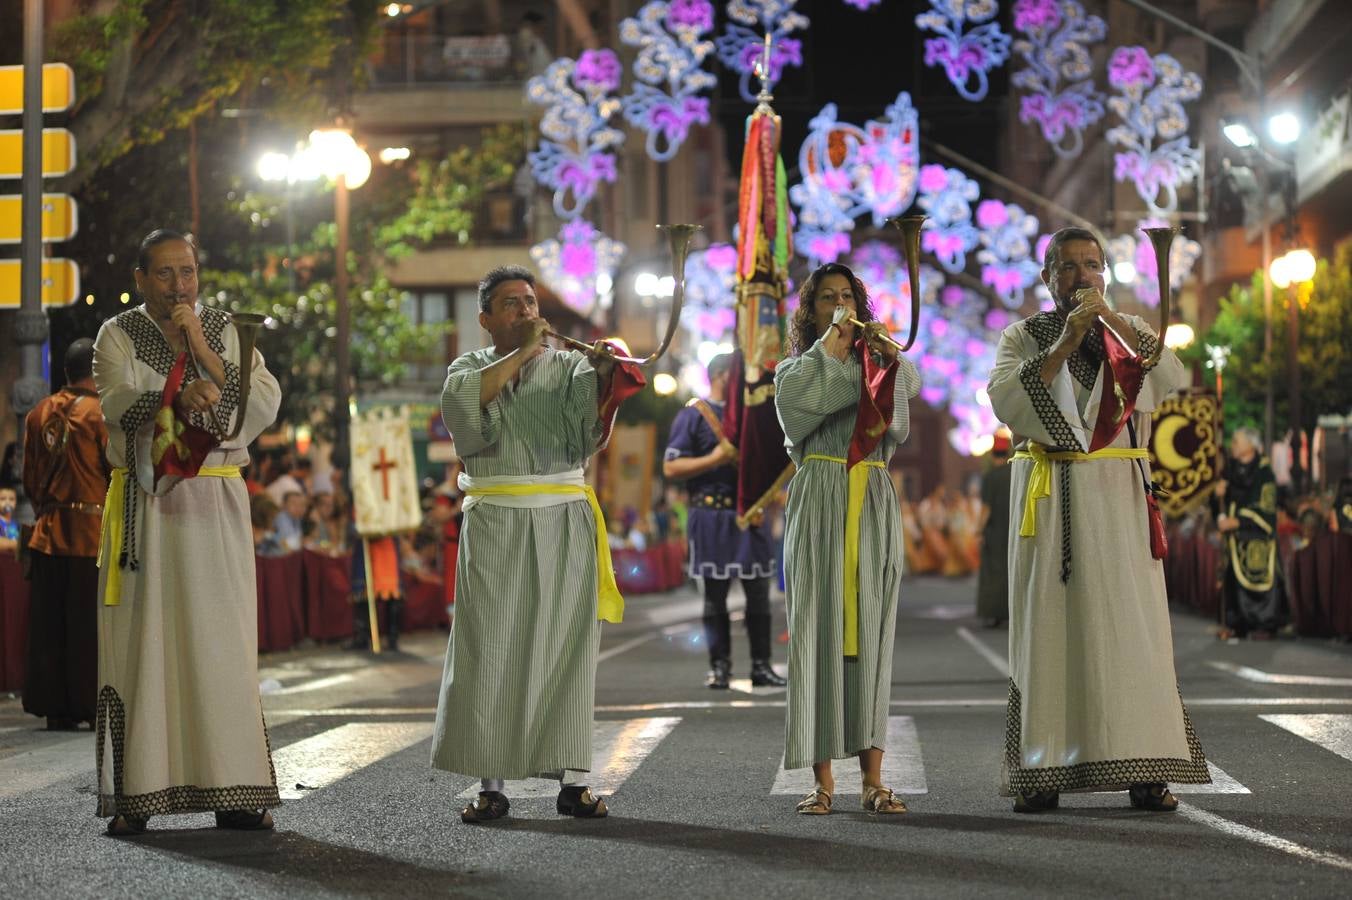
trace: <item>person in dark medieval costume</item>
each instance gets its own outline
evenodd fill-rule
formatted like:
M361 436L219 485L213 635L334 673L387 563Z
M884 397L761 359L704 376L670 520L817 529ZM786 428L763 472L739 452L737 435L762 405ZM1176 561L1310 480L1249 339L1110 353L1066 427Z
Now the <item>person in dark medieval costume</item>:
M1225 479L1218 484L1216 494L1222 513L1217 520L1217 525L1225 539L1224 550L1225 556L1224 601L1226 605L1226 624L1240 637L1267 638L1284 623L1284 596L1277 560L1276 535L1277 491L1275 477L1267 460L1260 455L1261 438L1252 428L1242 427L1233 432Z

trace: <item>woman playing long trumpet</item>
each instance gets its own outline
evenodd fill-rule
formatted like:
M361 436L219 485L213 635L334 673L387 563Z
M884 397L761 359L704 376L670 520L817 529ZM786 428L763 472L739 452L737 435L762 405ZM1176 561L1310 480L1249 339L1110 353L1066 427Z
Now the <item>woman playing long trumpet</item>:
M789 488L785 552L790 636L785 768L814 767L815 789L796 806L800 814L829 814L835 793L832 759L859 757L864 809L879 813L904 813L907 807L880 780L888 717L895 622L903 558L898 503L885 464L909 431L908 400L920 391L920 375L874 319L864 284L844 265L828 264L815 270L803 284L791 327L794 355L780 363L775 376L777 410L791 457L799 468Z

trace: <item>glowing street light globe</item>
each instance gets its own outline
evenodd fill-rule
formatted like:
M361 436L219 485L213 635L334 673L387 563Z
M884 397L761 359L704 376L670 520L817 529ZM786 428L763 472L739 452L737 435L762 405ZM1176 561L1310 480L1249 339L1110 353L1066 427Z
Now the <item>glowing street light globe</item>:
M1186 323L1175 323L1168 326L1164 338L1165 346L1174 350L1180 349L1191 345L1195 338L1194 329Z
M1272 260L1269 269L1269 275L1274 285L1280 288L1286 288L1291 284L1292 280L1290 275L1286 256L1282 256Z
M1316 270L1316 260L1311 251L1304 249L1298 249L1288 252L1285 257L1286 261L1286 272L1292 283L1298 283L1312 281Z
M1268 121L1268 127L1269 135L1273 141L1279 144L1286 145L1293 143L1301 136L1301 123L1299 118L1291 112L1283 112L1273 115Z
M653 377L653 386L656 393L661 396L669 396L675 393L679 385L677 379L669 373L659 373Z

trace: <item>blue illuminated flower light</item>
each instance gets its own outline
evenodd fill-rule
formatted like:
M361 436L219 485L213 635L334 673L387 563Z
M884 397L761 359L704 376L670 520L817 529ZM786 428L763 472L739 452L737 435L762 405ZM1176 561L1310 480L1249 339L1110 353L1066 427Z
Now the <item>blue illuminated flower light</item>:
M1163 212L1177 209L1177 186L1193 181L1200 172L1200 151L1191 145L1187 134L1188 122L1182 103L1198 98L1204 85L1199 75L1186 71L1178 60L1167 54L1150 55L1143 47L1118 47L1109 59L1109 83L1121 93L1107 100L1108 106L1124 123L1107 131L1107 139L1125 150L1115 154L1114 178L1119 181L1131 180L1142 198L1151 208ZM1156 137L1165 141L1158 146L1153 145Z
M763 56L765 34L771 34L772 44L767 83L771 88L780 81L785 65L802 66L802 42L787 35L808 28L809 18L793 10L797 0L730 0L726 8L730 20L724 33L715 39L719 57L728 68L740 73L739 86L743 99L750 103L756 102L756 93L751 82L757 64Z
M1027 61L1027 67L1013 74L1012 85L1029 92L1020 98L1020 120L1025 123L1036 123L1055 152L1063 158L1078 156L1083 147L1083 131L1104 116L1104 95L1095 89L1088 45L1102 41L1106 34L1106 25L1100 17L1087 14L1078 0L1017 0L1013 8L1014 28L1022 35L1012 46Z
M632 68L638 82L631 93L623 98L624 117L630 124L647 132L645 148L650 157L661 163L673 158L687 137L691 125L709 123L709 99L699 95L717 84L716 76L701 67L716 46L704 37L714 25L714 8L708 0L653 0L642 7L636 17L623 19L619 37L624 44L641 48Z
M528 158L533 176L553 191L553 209L564 222L556 239L545 240L530 250L544 280L573 308L588 314L596 301L599 278L611 278L626 248L603 234L581 216L602 182L614 183L617 176L615 150L624 140L623 132L609 125L622 103L614 94L619 86L623 70L616 53L607 49L584 51L576 61L565 57L552 62L543 74L532 78L527 85L528 99L547 108L541 124L543 137Z
M977 246L980 234L972 224L972 204L980 198L979 185L957 169L931 164L920 167L918 182L919 192L917 203L928 217L921 235L921 249L933 254L943 268L951 273L961 272L966 266L966 254Z
M721 341L734 330L736 322L735 300L736 270L736 249L730 244L714 243L705 249L692 252L688 257L685 270L684 299L681 315L682 325L703 340Z
M1003 64L1008 59L1011 37L1002 32L997 22L992 21L1000 11L996 0L930 0L931 10L916 16L915 23L918 28L939 35L925 40L925 65L930 66L941 65L950 81L964 99L975 102L984 99L988 90L988 71ZM976 26L969 31L963 32L963 26L970 23Z
M849 252L854 219L867 213L876 227L907 209L915 198L919 155L917 115L908 93L902 92L886 110L883 119L869 121L862 127L838 121L836 104L828 104L809 122L810 132L800 149L799 166L802 181L790 188L790 199L797 208L796 248L815 263L830 262Z
M1015 204L1005 204L996 200L984 200L977 206L976 217L982 248L977 255L982 268L982 281L991 288L1008 308L1017 309L1023 304L1025 290L1038 283L1041 267L1032 257L1033 243L1039 232L1038 219Z

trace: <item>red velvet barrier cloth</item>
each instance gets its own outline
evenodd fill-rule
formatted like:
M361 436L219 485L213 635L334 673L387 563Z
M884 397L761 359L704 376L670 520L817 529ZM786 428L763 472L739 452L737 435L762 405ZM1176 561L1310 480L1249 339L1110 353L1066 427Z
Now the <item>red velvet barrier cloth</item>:
M264 652L280 651L292 648L306 633L305 626L302 558L300 553L292 553L284 556L272 557L256 557L258 592L258 609L259 651Z
M612 550L612 557L615 568L617 584L622 594L644 594L662 592L680 586L685 579L683 550L680 544L666 543L643 550L618 548Z
M22 688L25 673L29 595L29 583L23 579L20 566L15 555L8 553L0 553L0 690L18 690Z
M1219 546L1204 532L1187 532L1176 527L1171 529L1168 553L1164 562L1167 591L1170 602L1190 608L1209 618L1215 619L1218 614L1220 595L1217 585L1223 571L1220 567L1225 564Z
M305 635L320 642L351 637L353 617L351 606L350 554L332 556L304 549L301 553L304 579L306 622Z
M405 603L402 627L403 631L448 628L450 623L445 606L444 585L439 583L419 582L406 575L405 584Z
M1288 582L1292 615L1299 634L1313 637L1352 636L1352 534L1331 532L1317 535L1309 545L1295 552L1288 573Z

